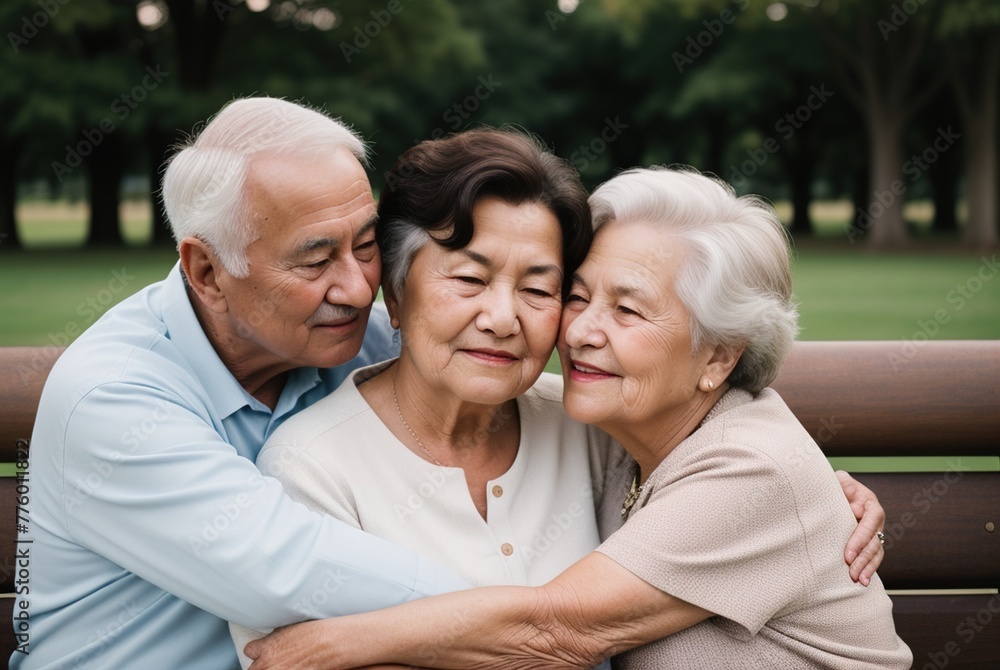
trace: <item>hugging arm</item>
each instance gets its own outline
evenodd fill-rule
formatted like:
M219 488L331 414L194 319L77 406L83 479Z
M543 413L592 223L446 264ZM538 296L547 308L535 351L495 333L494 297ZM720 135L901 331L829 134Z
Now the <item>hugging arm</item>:
M373 613L305 623L280 630L247 646L248 657L256 659L252 670L274 670L284 668L349 668L392 662L432 668L526 670L590 668L611 655L683 630L709 617L712 613L658 590L601 553L594 552L575 564L550 583L541 587L490 587L444 595Z

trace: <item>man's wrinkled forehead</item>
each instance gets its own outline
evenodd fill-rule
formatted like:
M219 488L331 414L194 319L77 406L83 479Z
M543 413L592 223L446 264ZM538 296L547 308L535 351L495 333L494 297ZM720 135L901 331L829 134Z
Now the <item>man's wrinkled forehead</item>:
M255 218L274 214L290 220L311 217L312 213L327 219L338 219L348 217L361 210L375 207L370 183L360 162L349 151L341 150L339 154L313 159L267 156L255 157L247 167L247 193Z

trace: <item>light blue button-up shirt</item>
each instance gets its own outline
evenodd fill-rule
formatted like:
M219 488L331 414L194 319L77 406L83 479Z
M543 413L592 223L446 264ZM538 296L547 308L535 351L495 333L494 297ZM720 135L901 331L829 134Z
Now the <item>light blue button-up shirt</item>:
M302 368L292 372L273 412L246 392L219 359L199 324L176 265L167 278L120 303L90 328L57 360L44 388L33 433L27 483L30 489L28 534L21 536L29 556L27 592L18 595L15 616L27 617L27 626L15 624L22 647L10 659L13 669L57 668L210 670L239 667L226 621L262 630L309 618L367 611L467 586L459 579L403 549L310 510L286 497L278 481L261 476L253 463L263 443L286 418L332 392L351 370L398 354L384 310L374 308L360 355L335 369Z

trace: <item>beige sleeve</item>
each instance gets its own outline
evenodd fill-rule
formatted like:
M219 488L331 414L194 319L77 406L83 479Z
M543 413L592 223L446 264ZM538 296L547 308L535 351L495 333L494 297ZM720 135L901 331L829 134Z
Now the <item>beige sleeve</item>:
M798 518L795 497L781 468L764 454L747 447L727 444L702 448L670 465L668 478L656 481L647 503L597 549L645 581L667 593L738 623L744 630L735 630L741 637L755 634L769 619L798 598L809 585L810 571L803 530Z
M305 449L284 444L267 444L258 457L257 464L262 474L276 478L280 481L289 497L315 511L332 516L356 528L361 527L353 494L346 480L337 473L332 472Z

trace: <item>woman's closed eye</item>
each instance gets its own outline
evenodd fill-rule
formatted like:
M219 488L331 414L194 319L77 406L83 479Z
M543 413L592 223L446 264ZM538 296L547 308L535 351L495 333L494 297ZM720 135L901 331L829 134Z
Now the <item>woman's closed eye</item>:
M618 305L616 309L621 314L628 316L632 316L641 317L641 314L633 308L623 305Z

